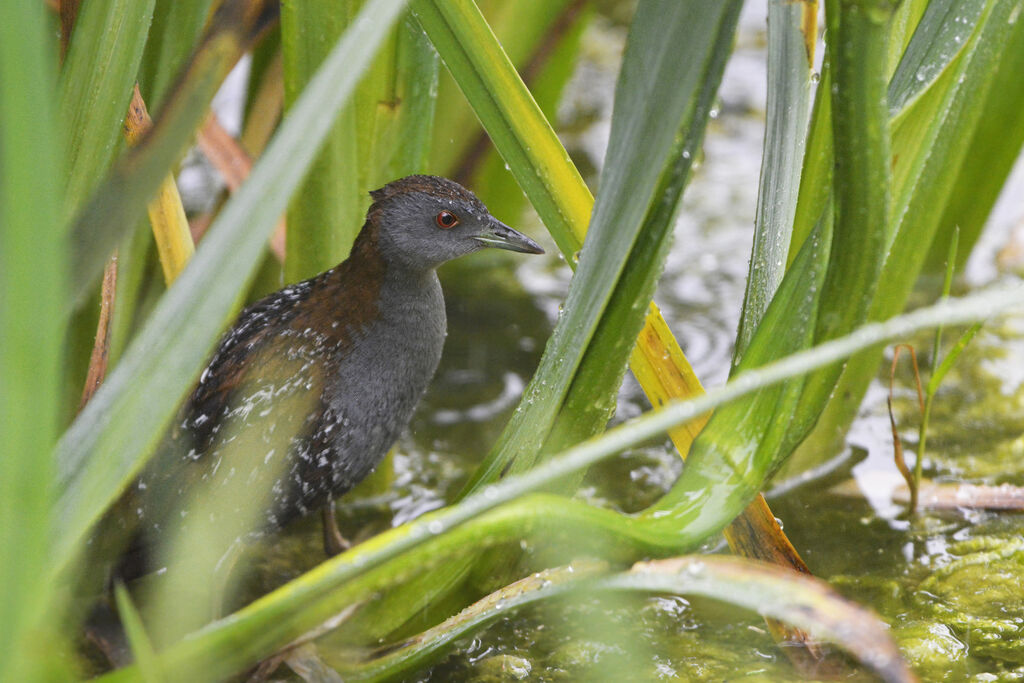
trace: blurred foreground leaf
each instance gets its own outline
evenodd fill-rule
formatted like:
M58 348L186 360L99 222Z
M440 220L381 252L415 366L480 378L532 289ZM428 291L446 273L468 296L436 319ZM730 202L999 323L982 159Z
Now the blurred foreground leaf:
M45 629L57 628L50 619L54 586L46 577L48 547L55 530L52 507L54 474L52 447L57 436L61 345L66 331L63 305L66 295L67 236L62 228L63 147L56 116L56 48L42 2L4 2L0 4L0 439L5 446L0 464L0 595L0 679L16 681L41 676L45 667L54 679L67 675L39 643L50 640Z
M735 558L701 555L638 563L628 571L611 574L603 563L577 563L572 566L538 572L490 594L449 619L378 658L361 661L343 660L335 664L340 674L353 679L408 675L439 660L456 639L469 637L508 615L539 602L575 598L599 599L608 593L671 594L708 597L799 625L823 640L841 647L885 681L916 681L894 642L886 624L869 611L843 598L824 582L773 565Z

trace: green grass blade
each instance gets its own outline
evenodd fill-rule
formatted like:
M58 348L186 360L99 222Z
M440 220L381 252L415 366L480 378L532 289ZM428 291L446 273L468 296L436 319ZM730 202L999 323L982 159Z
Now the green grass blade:
M803 247L806 239L815 229L824 214L829 213L832 195L833 150L832 121L832 101L831 97L832 79L829 52L826 48L824 62L814 100L805 147L805 154L802 166L799 188L787 259L787 269Z
M298 281L329 269L344 259L362 223L359 175L360 162L356 141L356 104L349 104L342 111L327 136L300 190L289 206L285 271L286 282ZM351 0L339 3L335 0L307 0L282 4L281 36L286 112L290 109L354 14L356 3Z
M980 331L981 323L976 323L960 336L957 341L944 357L933 373L928 383L927 390L928 395L931 396L936 393L942 381L948 372L970 342L976 335Z
M941 295L944 299L949 297L951 293L956 260L959 247L959 230L954 228L947 252L946 267ZM930 398L935 392L940 381L934 380L935 374L934 369L939 361L943 328L939 327L935 331L932 347L931 364L933 368L932 376L927 385L926 395ZM927 411L923 418L923 422L927 421ZM932 381L936 382L933 387Z
M941 349L943 326L938 326L934 333L931 354L932 371L926 386L924 404L918 431L918 440L912 480L907 482L911 492L909 509L912 515L917 513L918 494L923 471L923 464L927 451L928 428L933 401L941 379L939 371L943 377L948 370L936 369ZM959 243L959 229L954 228L947 252L946 267L942 291L943 299L950 297ZM973 330L968 330L967 342L980 329L981 323L976 323ZM964 346L958 350L954 349L958 357Z
M766 128L757 202L753 248L734 354L734 367L746 349L785 272L787 252L790 244L800 185L801 167L805 154L812 83L813 53L807 49L816 40L814 20L808 25L806 4L774 0L769 3L768 32L768 84Z
M45 576L49 540L54 532L51 510L54 470L51 454L57 435L61 341L65 333L63 310L65 303L66 241L60 213L62 193L61 138L54 108L57 40L52 35L43 4L35 2L0 2L0 288L0 442L4 443L0 466L0 559L0 680L27 680L40 674L45 663L34 658L45 654L38 644L43 619L51 616L52 585Z
M830 0L827 5L828 30L834 36L832 100L835 202L835 219L829 264L822 294L823 307L819 314L816 339L823 340L848 333L866 318L891 232L889 220L891 147L886 104L887 85L885 55L891 9L889 0Z
M891 76L895 73L909 43L927 7L931 4L931 0L904 0L897 5L892 19L887 61L887 71Z
M984 102L978 105L984 113L983 119L971 139L963 145L971 151L963 160L957 177L951 186L955 188L970 188L970 191L957 191L947 198L948 203L939 222L939 228L925 267L926 271L932 273L942 271L945 258L945 244L949 242L949 232L954 225L960 232L960 241L966 246L958 250L957 269L961 268L977 241L1005 182L1024 145L1024 105L1020 83L1020 74L1024 73L1024 30L1018 27L1002 50L1002 55L996 68L995 79Z
M123 136L121 125L128 108L152 17L154 0L92 0L83 4L78 17L60 80L58 115L66 135L68 181L66 187L64 217L71 218L104 176L122 142Z
M122 582L114 585L114 594L119 618L130 646L133 658L140 671L141 678L149 683L159 683L167 679L157 659L153 645L145 629L141 616L132 601L130 594Z
M933 0L928 5L900 61L890 83L888 94L890 115L894 117L904 111L948 69L956 56L967 44L987 4L985 0Z
M223 210L192 262L154 311L115 370L61 440L58 449L60 477L58 514L63 531L54 544L54 562L64 568L92 525L139 468L199 370L259 262L266 240L343 104L354 89L360 75L402 9L404 0L375 0L369 3L332 51L253 170L248 180Z
M158 111L162 105L174 78L187 61L209 16L213 0L156 0L149 36L138 79L141 91L150 110Z
M152 297L152 289L147 290L146 286L147 266L153 263L151 252L155 247L150 226L141 224L137 229L125 237L118 248L118 278L114 302L114 313L111 321L110 344L108 351L108 367L113 367L117 364L135 329L138 316L145 306L147 292ZM159 281L155 268L151 272L153 282Z

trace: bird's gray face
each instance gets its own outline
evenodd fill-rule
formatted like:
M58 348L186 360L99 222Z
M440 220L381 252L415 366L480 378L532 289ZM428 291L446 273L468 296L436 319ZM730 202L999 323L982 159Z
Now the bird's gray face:
M497 220L475 196L451 181L443 181L458 191L444 192L407 191L393 195L378 204L380 212L377 217L381 250L391 259L400 261L408 267L430 269L460 256L488 247L492 247L526 253L541 254L544 250L532 240Z

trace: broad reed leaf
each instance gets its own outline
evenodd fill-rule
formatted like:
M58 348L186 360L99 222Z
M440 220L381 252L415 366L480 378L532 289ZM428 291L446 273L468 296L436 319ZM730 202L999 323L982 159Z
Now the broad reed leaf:
M766 110L766 126L758 193L752 254L734 353L734 367L742 355L785 273L787 253L790 245L800 185L801 168L805 154L811 97L814 50L816 38L816 3L795 3L782 0L773 0L768 6L768 82Z
M889 219L891 150L886 103L887 74L884 58L892 7L888 0L827 0L827 23L835 48L832 52L833 79L832 102L835 216L828 269L823 286L822 301L817 322L816 339L823 340L848 333L865 320L873 296L891 232Z
M893 6L885 0L832 0L826 4L828 29L833 38L832 61L832 111L834 168L833 175L833 224L829 261L821 290L814 339L821 341L850 332L866 320L873 300L892 231L890 220L891 146L886 98L887 80L886 51ZM792 445L803 439L809 426L824 407L842 369L838 366L809 377L788 437Z
M921 19L929 5L932 4L931 0L904 0L896 6L891 23L890 40L887 52L887 71L891 76L895 73L907 47Z

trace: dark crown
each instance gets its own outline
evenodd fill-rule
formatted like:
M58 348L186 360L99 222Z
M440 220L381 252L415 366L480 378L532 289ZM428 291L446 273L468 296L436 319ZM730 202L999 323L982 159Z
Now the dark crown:
M482 203L469 191L456 182L440 177L425 175L412 175L394 181L377 190L370 192L373 202L378 203L398 195L412 193L422 193L441 198L456 201L465 202L484 210Z

